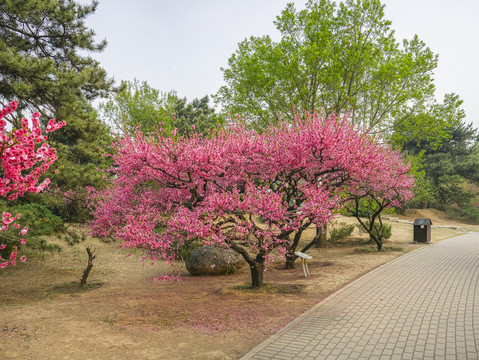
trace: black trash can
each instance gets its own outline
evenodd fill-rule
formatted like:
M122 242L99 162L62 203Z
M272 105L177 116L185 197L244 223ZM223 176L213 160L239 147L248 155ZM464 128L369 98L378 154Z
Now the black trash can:
M413 224L414 228L414 242L417 243L429 243L431 240L431 229L432 221L429 219L415 219Z

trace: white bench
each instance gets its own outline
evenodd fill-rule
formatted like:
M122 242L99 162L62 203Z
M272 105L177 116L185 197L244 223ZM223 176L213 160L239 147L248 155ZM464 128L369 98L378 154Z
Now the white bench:
M295 252L295 255L300 258L302 263L303 267L304 274L306 278L310 275L307 263L307 260L313 259L312 258L311 256L304 253L297 251L299 252Z

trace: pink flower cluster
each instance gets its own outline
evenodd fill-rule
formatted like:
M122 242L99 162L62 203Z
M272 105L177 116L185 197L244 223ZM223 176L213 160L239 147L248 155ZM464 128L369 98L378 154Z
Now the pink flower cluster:
M139 132L116 141L112 185L108 190L97 194L92 232L96 235L121 239L125 247L144 247L153 261L160 258L170 261L175 260L175 250L187 241L198 241L230 247L241 254L252 268L272 258L273 252L284 255L291 245L289 236L313 224L321 226L333 218L345 199L353 192L358 193L370 188L394 197L398 186L407 191L413 186L413 180L407 173L409 168L401 155L363 131L356 130L345 116L325 116L315 113L291 123L281 123L259 133L238 125L214 133L207 137L195 135L188 138L180 137L167 138L159 135L155 138L145 136ZM407 199L408 195L404 194L397 202Z
M50 183L50 179L45 179L41 184L37 184L39 179L57 158L56 154L56 150L45 143L47 137L41 133L39 117L39 113L34 113L31 122L31 129L27 119L23 119L21 128L8 132L6 129L6 122L3 117L15 111L19 102L10 102L8 106L3 109L0 116L0 159L3 170L3 175L0 179L0 196L8 197L8 200L13 200L19 196L23 196L25 192L40 192L47 188ZM65 122L56 123L52 118L47 127L47 132L53 131L64 126ZM23 173L29 171L26 175Z
M11 213L7 212L2 212L2 225L0 231L8 231L10 224L17 230L20 226L18 223L14 222L20 218L20 213L13 217L12 218ZM10 264L15 267L17 259L17 250L18 250L17 246L13 246L13 250L10 254L9 259L2 259L0 254L0 268L4 268ZM24 236L28 231L28 227L24 227L19 233L20 236ZM23 255L19 258L21 262L25 262L27 257ZM6 249L6 244L0 244L0 250ZM26 240L24 239L19 239L20 244L25 244Z
M47 137L41 133L39 114L34 112L30 123L27 119L23 118L21 128L10 131L7 130L7 123L4 118L16 110L19 102L12 101L0 111L0 160L2 171L0 179L0 196L13 200L27 192L37 193L46 189L51 182L48 178L38 185L39 179L57 158L55 149L46 144ZM2 227L0 231L7 231L9 226L19 215L12 218L10 213L4 212L2 218ZM15 265L17 258L17 248L15 245L9 260L0 263L0 268L5 268L8 264ZM65 121L57 123L52 118L47 125L46 132L54 131L66 125ZM27 233L28 228L24 227L18 235L23 236ZM25 244L25 239L19 239L20 244ZM0 249L4 249L6 245L0 243ZM19 258L23 262L27 259L23 256ZM15 222L14 227L20 228Z

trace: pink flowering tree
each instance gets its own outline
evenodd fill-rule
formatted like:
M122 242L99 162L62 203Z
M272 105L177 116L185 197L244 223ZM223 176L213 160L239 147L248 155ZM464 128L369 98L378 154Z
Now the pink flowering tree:
M378 251L382 250L383 240L383 224L381 216L382 212L388 208L400 208L409 200L413 197L413 188L415 184L413 175L409 172L410 164L406 162L402 154L398 151L392 150L385 146L378 151L379 161L375 165L375 170L368 173L362 182L348 188L345 192L345 200L343 209L343 213L356 218L361 226L369 235L371 240L376 243Z
M158 136L154 138L144 136L140 132L116 141L116 147L113 186L98 195L92 228L94 234L123 240L123 246L145 248L153 262L160 258L170 261L175 260L175 249L187 242L211 243L232 248L243 256L251 270L252 286L262 286L264 268L274 255L285 256L290 262L294 261L294 251L304 230L312 224L320 227L333 218L342 203L347 188L357 186L365 179L374 179L368 172L375 171L382 147L365 133L358 131L344 118L312 114L302 120L298 119L293 123L282 123L258 133L237 125L208 137L194 135L188 138Z
M320 203L323 211L329 211L333 213L344 205L346 201L352 199L352 194L363 195L355 189L370 189L369 194L382 194L386 191L393 192L399 189L410 189L414 181L407 175L409 169L400 153L394 151L388 146L366 132L354 128L345 117L341 118L336 117L322 118L316 114L306 114L305 120L298 120L291 126L285 125L271 129L277 139L284 138L285 132L288 140L281 145L273 162L281 164L280 177L276 174L277 183L286 187L284 193L289 203L293 199L296 206L291 209L300 217L301 223L286 246L286 268L294 268L295 253L304 230L314 223L317 229L327 224L308 212L312 205L316 206ZM334 201L328 205L324 199L311 197L308 190L318 185L324 192L326 198ZM402 173L394 187L383 179L388 176L397 176ZM300 251L305 252L317 242L315 238ZM398 198L395 204L402 203Z
M38 183L41 177L57 158L55 149L46 144L47 137L42 132L38 113L33 114L31 121L24 118L19 129L8 130L7 117L18 108L18 102L11 102L0 111L0 196L5 197L11 201L27 192L36 193L43 191L48 187L50 182L48 178ZM16 229L21 228L17 221L20 217L20 213L14 216L6 211L2 213L2 225L0 231L0 250L11 249L8 258L0 258L0 268L4 268L9 265L16 265L18 254L18 244L25 244L24 236L29 230L25 227L19 231L20 240L13 240L2 235L11 225ZM51 132L64 126L64 122L57 123L52 119L47 124L45 132ZM23 256L19 258L23 262L27 259Z

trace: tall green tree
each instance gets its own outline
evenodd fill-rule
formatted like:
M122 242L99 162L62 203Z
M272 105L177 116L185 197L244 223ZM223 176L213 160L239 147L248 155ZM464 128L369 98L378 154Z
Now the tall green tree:
M433 128L430 117L419 116L434 102L433 71L437 65L437 56L417 36L399 43L394 36L390 21L384 18L384 7L379 0L347 0L338 4L328 0L309 0L304 10L297 11L293 4L288 4L274 23L281 36L281 40L275 43L269 36L251 37L241 42L223 70L226 85L220 88L215 98L227 113L242 114L257 127L261 128L280 119L293 119L296 111L320 109L328 113L340 113L351 112L352 119L358 124L390 135L399 124L408 124L415 128ZM408 122L413 116L415 122Z
M113 94L107 102L100 104L102 119L115 133L125 134L127 132L133 132L136 127L140 125L142 130L146 133L154 131L158 125L166 120L168 126L169 120L168 111L167 100L169 94L164 94L148 85L146 81L140 83L136 78L132 81L122 81L119 91Z
M192 101L188 103L186 98L173 97L170 101L174 104L174 109L173 118L171 122L172 127L176 127L180 134L188 135L195 131L204 134L213 129L223 125L223 119L219 114L215 113L215 109L209 106L209 96L205 96L200 99L196 98Z
M208 96L188 102L186 97L180 98L175 91L165 93L153 88L145 81L140 83L136 78L133 82L122 81L121 90L117 92L105 103L99 104L103 121L107 124L116 132L120 134L130 133L139 126L144 133L155 132L159 127L170 133L175 127L180 135L187 135L194 131L206 134L209 130L221 125L222 121L221 117L215 113L215 109L210 107Z
M414 205L426 207L431 206L444 209L452 205L462 210L465 215L479 220L479 211L473 207L473 201L479 193L471 189L470 185L479 186L479 156L477 143L479 139L478 130L471 124L465 123L465 113L460 107L462 102L456 95L445 95L445 106L437 106L430 115L449 119L453 126L446 126L443 130L448 136L439 143L433 139L423 139L419 141L413 137L400 138L408 140L402 143L402 147L419 158L422 164L424 175L420 184L423 188L418 189L429 192L429 196L423 198L419 195L415 200Z
M106 40L96 44L94 40L94 32L86 28L84 22L87 16L94 12L97 5L95 1L90 5L81 5L71 0L4 0L0 5L0 99L4 102L9 99L16 98L20 101L20 108L32 111L38 111L47 117L53 115L60 115L65 117L70 113L73 118L84 111L84 100L89 101L107 93L112 82L107 79L105 70L99 66L98 62L90 57L82 55L85 51L94 52L102 51L106 45Z
M414 114L400 123L396 124L395 130L391 137L392 142L409 153L415 155L421 155L427 152L433 151L451 138L451 129L458 126L464 122L466 115L462 107L463 101L455 94L451 93L445 95L442 103L433 103Z
M81 5L72 0L5 0L0 3L0 102L4 103L11 99L18 99L20 103L20 113L39 112L44 119L55 118L59 121L67 121L67 126L48 139L58 149L60 156L56 165L61 169L58 173L51 174L52 188L59 190L51 193L51 206L64 215L74 218L79 214L71 204L64 204L64 195L67 191L71 194L83 192L87 185L101 185L101 174L95 169L104 163L101 153L101 142L107 135L107 129L97 118L89 102L100 96L105 96L110 90L112 83L97 61L86 55L90 52L102 51L106 45L105 41L94 43L94 32L85 26L85 19L94 12L98 3L94 1L89 5Z

